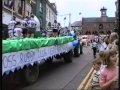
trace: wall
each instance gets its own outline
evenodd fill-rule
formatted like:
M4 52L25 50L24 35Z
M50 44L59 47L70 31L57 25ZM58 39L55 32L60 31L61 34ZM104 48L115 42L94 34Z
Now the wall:
M108 31L110 31L114 29L115 27L115 23L113 22L100 22L102 23L98 22L83 22L82 25L82 30L84 34L88 31L91 33L94 33L92 32L97 31L99 33L101 31L103 31L105 33ZM103 29L99 29L99 25L102 24L103 24Z
M31 5L30 4L26 2L25 9L25 15L28 16L30 16L31 12ZM29 15L28 14L29 11Z
M8 24L12 18L12 14L5 11L1 12L3 13L2 22L4 24L8 25ZM17 22L18 21L23 20L21 18L15 15L16 17Z
M53 23L54 25L54 20L57 20L57 17L56 19L57 15L55 13L47 3L46 4L46 27L50 21L52 25Z

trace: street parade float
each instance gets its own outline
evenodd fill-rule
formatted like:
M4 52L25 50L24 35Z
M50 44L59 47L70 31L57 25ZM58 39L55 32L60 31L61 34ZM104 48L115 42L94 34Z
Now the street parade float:
M42 63L49 63L53 62L53 59L56 58L64 58L64 61L67 63L72 62L72 57L74 53L75 56L79 56L80 55L79 44L79 40L75 40L72 36L65 36L61 37L55 37L35 38L29 38L19 39L9 40L11 39L3 40L2 43L2 73L3 77L6 76L7 76L12 73L16 73L14 72L19 71L21 72L24 79L23 80L28 84L30 84L34 82L38 79L39 73L39 65Z

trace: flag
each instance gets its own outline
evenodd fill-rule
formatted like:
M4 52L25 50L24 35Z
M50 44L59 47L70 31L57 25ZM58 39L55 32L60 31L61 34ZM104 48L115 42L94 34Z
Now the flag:
M80 11L79 15L83 14L81 13Z
M66 17L64 17L64 20L66 20Z

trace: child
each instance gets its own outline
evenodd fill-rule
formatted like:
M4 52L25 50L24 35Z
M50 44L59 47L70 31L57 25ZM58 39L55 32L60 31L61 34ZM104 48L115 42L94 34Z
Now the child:
M101 71L99 80L101 81L99 81L101 89L108 90L114 90L119 87L115 84L117 84L118 76L118 66L116 64L117 59L116 56L116 51L112 50L110 50L106 52L106 62L105 63L107 66Z
M99 83L99 78L100 72L101 60L99 60L98 58L94 61L93 62L93 67L96 72L95 72L91 82L91 89L94 90L100 90Z
M97 48L97 44L95 40L94 39L92 44L93 54L94 58L96 58Z
M100 59L102 63L101 64L100 70L101 69L102 69L106 67L105 63L106 61L106 52L104 50L103 52L99 52L98 58Z

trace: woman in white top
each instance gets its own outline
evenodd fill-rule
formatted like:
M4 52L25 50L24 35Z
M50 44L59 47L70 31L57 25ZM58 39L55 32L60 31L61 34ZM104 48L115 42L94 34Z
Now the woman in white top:
M106 36L103 40L103 42L100 47L99 50L99 52L104 51L105 51L108 46L108 44L109 36Z
M113 49L111 50L115 49L115 51L117 46L116 45L116 41L118 38L118 34L114 32L112 33L111 34L109 40L109 44L106 50L108 50Z

